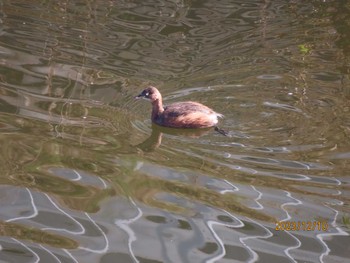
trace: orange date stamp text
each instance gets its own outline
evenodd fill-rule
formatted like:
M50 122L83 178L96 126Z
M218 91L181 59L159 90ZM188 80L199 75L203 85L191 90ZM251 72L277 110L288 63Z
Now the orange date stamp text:
M276 224L275 230L278 231L325 231L323 232L328 231L328 222L326 221L277 221Z

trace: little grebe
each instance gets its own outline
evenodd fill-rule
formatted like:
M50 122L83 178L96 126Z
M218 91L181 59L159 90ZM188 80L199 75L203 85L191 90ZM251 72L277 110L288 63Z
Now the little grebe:
M152 110L151 121L161 126L176 128L204 128L215 127L216 130L220 130L215 126L218 122L218 117L223 117L222 114L217 113L208 107L200 103L191 101L174 103L163 107L162 98L160 93L157 88L150 86L142 91L139 95L134 98L138 99L143 98L151 101L152 105Z

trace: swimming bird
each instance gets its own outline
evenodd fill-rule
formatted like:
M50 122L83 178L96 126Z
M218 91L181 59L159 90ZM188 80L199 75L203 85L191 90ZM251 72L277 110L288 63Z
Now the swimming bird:
M152 86L149 86L140 93L135 99L140 99L142 98L150 101L152 105L152 109L151 118L152 122L161 126L175 128L206 128L215 127L215 130L222 134L226 135L226 132L220 129L216 126L218 122L218 118L222 118L223 115L200 103L191 101L179 102L173 103L169 105L165 106L163 105L162 96L158 89Z

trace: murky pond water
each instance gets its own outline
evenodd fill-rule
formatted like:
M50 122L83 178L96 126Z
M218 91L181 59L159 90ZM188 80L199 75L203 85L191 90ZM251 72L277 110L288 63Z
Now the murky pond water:
M345 1L158 1L1 1L0 78L0 136L1 146L0 169L0 262L300 262L346 262L350 257L350 175L350 84L349 79L350 59L349 29L345 27L350 21L349 3ZM205 104L226 116L219 125L230 134L224 136L212 130L176 130L157 127L150 122L151 105L145 101L135 101L133 97L149 84L156 85L162 93L166 103L193 99Z

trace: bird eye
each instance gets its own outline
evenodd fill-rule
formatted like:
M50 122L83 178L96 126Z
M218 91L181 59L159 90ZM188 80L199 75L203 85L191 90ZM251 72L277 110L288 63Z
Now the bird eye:
M145 95L147 98L149 96L149 92L148 91Z

